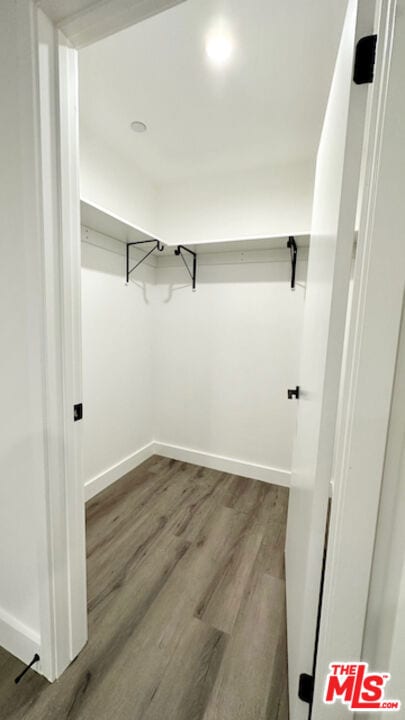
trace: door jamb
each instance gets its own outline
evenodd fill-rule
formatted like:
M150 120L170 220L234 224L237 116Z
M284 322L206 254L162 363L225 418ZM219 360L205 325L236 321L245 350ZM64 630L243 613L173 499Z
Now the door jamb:
M41 502L45 520L38 561L40 620L40 671L51 681L60 676L87 641L87 617L85 547L84 492L82 479L80 429L73 421L73 405L81 395L80 223L77 106L77 53L40 9L32 7L32 35L34 42L38 127L38 169L41 189L44 368L45 379L43 392L45 464L45 482Z
M40 663L35 668L52 681L58 678L87 642L87 601L84 488L81 461L81 426L73 420L73 405L82 402L81 323L81 261L79 165L78 62L78 51L33 0L18 0L24 17L29 16L30 57L33 67L32 77L22 73L22 81L29 85L35 106L35 155L39 189L37 208L42 225L42 315L44 375L42 398L44 414L44 485L40 488L39 557L38 564L40 619ZM126 0L109 0L109 3L96 3L89 12L75 16L75 31L89 33L79 44L87 44L186 0L145 0L122 14L120 10Z

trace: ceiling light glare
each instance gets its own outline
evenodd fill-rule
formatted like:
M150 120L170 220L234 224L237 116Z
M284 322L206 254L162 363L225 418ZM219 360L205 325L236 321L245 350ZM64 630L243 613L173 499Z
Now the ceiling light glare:
M130 126L133 131L137 133L142 133L146 131L147 127L145 123L140 121L133 121Z
M215 30L208 35L206 43L206 53L210 61L217 66L224 66L230 59L233 52L233 43L229 33L219 30Z

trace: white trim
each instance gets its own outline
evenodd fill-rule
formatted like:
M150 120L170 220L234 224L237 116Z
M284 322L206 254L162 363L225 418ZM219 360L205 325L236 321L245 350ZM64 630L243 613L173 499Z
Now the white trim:
M68 612L67 589L68 584L66 539L65 500L64 488L65 476L63 447L58 439L63 433L62 370L60 321L62 310L59 273L60 259L59 208L59 186L58 165L56 159L58 144L57 116L56 59L57 47L53 25L41 11L37 11L36 20L39 51L38 58L40 134L40 164L42 187L43 235L43 285L42 292L44 332L43 344L44 370L45 375L43 398L45 432L46 476L42 492L38 499L43 505L44 520L39 557L39 595L41 650L41 669L50 681L56 678L56 656L63 657L62 647L68 646L68 624L66 620ZM49 510L58 515L58 523L53 523ZM59 571L55 576L53 564L57 556ZM61 478L61 483L50 482L53 477ZM69 653L65 654L65 664L69 664ZM61 617L61 622L55 622L56 617Z
M85 482L85 501L89 500L115 482L147 460L155 454L155 443L152 442L141 448L98 475L90 479Z
M155 454L172 459L193 464L212 469L272 484L289 487L291 474L289 470L282 469L254 463L250 463L243 460L227 457L170 444L165 443L155 442L154 447Z
M38 520L39 534L39 606L40 612L41 666L34 666L51 681L58 678L86 643L87 630L84 494L80 456L80 428L73 421L73 404L81 398L80 267L80 218L78 174L77 53L55 29L47 16L36 8L33 20L34 38L38 54L35 91L39 114L38 160L40 179L35 185L39 189L42 214L41 241L41 288L38 294L42 304L42 354L44 381L42 391L45 463L44 480L37 499L41 515Z
M58 22L59 27L70 40L75 47L83 47L149 18L180 3L185 0L99 0ZM50 3L49 0L43 0L43 5L47 8Z
M60 203L61 263L60 278L63 308L61 321L63 366L65 469L65 507L68 559L69 645L70 661L76 657L87 641L87 599L85 517L84 491L81 448L81 422L73 422L73 404L82 402L81 273L80 193L79 184L78 53L60 31L58 35L59 103L59 163L61 195ZM64 664L58 663L56 678L64 669ZM56 557L54 571L57 576L58 566Z
M227 457L174 445L154 441L141 448L101 473L85 482L85 498L86 502L147 460L155 455L212 469L284 487L290 487L290 471Z
M22 623L17 619L0 607L0 645L13 655L26 664L30 663L36 653L40 654L40 635L33 630ZM38 665L34 668L38 670Z
M57 613L56 586L60 587L59 598L62 607L65 601L66 582L66 557L68 550L63 532L64 522L64 491L60 493L60 484L52 481L56 477L64 484L64 473L60 473L61 429L60 414L56 407L59 386L61 354L58 332L58 272L54 278L52 268L59 266L54 256L58 253L54 222L58 212L57 191L49 194L49 186L53 186L56 172L55 149L55 89L56 69L53 25L47 26L31 1L15 3L18 20L19 92L20 100L19 119L21 130L21 153L24 160L23 170L24 184L20 200L23 221L22 246L22 262L30 315L29 319L31 356L30 367L31 375L30 394L27 406L35 409L30 432L34 458L32 464L33 502L33 519L37 535L38 584L34 591L39 595L39 632L41 665L35 665L35 670L43 674L50 680L54 680L59 637L64 632L65 622L56 623ZM17 620L8 615L3 626L6 642L14 642L13 653L23 659L19 652L31 652L32 647L22 637L34 638ZM55 248L49 238L55 239ZM54 571L56 558L58 571Z

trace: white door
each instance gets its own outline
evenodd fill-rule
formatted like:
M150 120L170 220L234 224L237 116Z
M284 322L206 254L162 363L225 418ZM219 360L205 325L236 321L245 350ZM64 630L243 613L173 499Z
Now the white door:
M312 226L300 367L297 430L294 448L286 546L286 573L290 716L291 720L303 720L308 717L309 705L298 698L299 674L312 675L322 563L331 472L342 354L359 188L360 169L365 125L366 106L369 84L354 84L353 67L356 44L359 38L372 33L374 24L374 3L369 0L349 0L347 12L317 158Z

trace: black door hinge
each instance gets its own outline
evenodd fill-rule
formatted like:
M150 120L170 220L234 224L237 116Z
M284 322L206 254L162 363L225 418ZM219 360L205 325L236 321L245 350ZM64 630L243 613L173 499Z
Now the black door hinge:
M300 700L309 704L312 704L313 700L314 686L314 677L305 673L301 673L299 677L299 681L298 696Z
M291 388L287 390L287 395L289 400L294 399L294 398L299 399L300 395L300 388L297 384L296 388Z
M81 403L74 405L74 422L81 420L83 417L83 404Z
M377 35L369 35L363 37L358 41L355 55L353 79L355 84L363 84L372 83L374 79L374 71L376 55Z

